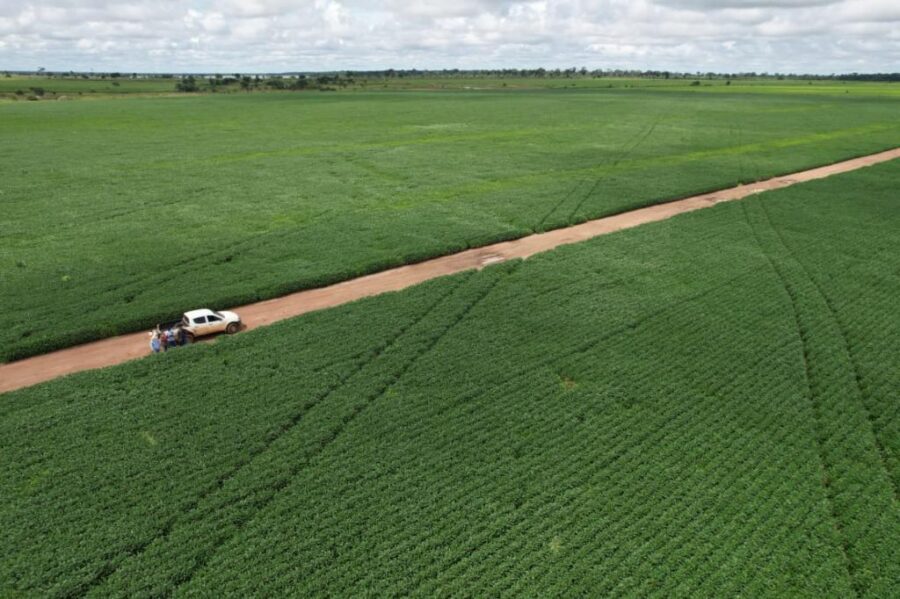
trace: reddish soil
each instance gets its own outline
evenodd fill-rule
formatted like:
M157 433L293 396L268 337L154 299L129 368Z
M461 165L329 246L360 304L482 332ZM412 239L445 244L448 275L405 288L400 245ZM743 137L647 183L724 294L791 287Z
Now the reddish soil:
M746 185L700 195L640 209L510 241L498 243L380 272L321 288L298 292L278 298L229 309L240 313L246 329L252 329L309 312L333 307L369 296L402 289L434 278L517 258L523 258L567 244L580 242L591 238L711 206L717 203L741 199L759 192L787 187L791 185L857 169L900 157L900 147L888 151ZM149 354L149 338L146 331L102 340L6 364L0 364L0 394L80 371L110 366L141 357Z

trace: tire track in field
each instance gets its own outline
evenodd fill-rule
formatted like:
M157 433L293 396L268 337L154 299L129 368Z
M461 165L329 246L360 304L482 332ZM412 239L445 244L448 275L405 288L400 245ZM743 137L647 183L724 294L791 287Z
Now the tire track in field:
M558 353L544 359L539 358L536 362L530 363L508 377L496 382L492 381L489 387L493 390L512 384L542 367L546 367L567 357L579 353L580 348L573 351ZM691 296L669 304L662 309L668 312L674 308L688 305L692 301L711 295L715 292L723 289L732 287L737 280L745 278L765 268L764 266L742 274ZM449 411L459 407L471 400L483 395L486 391L482 389L473 393L466 394L449 404L429 413L429 418L440 419ZM629 333L635 330L636 326L631 326L633 322L617 329L608 336L597 340L596 345L605 340L613 339L617 334ZM448 489L448 497L456 497L447 504L453 505L457 499L464 497L470 491L463 489ZM442 563L439 567L440 571L446 571L464 559L466 555L459 555L447 563ZM473 547L472 551L478 551L491 540L487 539ZM418 446L418 437L410 439L410 446ZM650 319L650 316L640 318L635 322L644 322ZM405 542L418 545L420 540L412 539ZM395 547L391 550L398 552L402 549ZM413 592L408 587L404 593ZM420 577L429 578L425 573ZM416 586L414 582L409 584ZM509 514L508 510L503 513Z
M787 243L781 230L774 225L766 201L759 201L762 211L768 225L776 235L780 244L791 258L798 264L828 309L830 317L841 336L844 352L851 367L860 405L868 423L881 463L891 487L895 501L899 500L897 484L888 467L887 452L877 433L877 429L874 418L865 401L865 393L863 389L861 372L858 364L852 353L846 329L830 297L804 263L790 247Z
M254 513L242 521L231 534L222 539L209 552L204 552L187 574L181 579L174 581L173 593L192 580L195 575L202 570L211 558L226 544L275 499L278 493L288 486L292 480L338 439L348 426L379 399L389 392L422 358L430 353L434 347L462 322L476 306L486 299L497 286L508 278L521 264L515 264L504 276L496 278L474 301L470 303L436 335L428 343L422 351L418 353L400 369L393 380L384 385L340 422L337 428L326 437L316 450L304 457L302 462L290 470L288 476L273 485L275 492L269 495L265 500L254 506Z
M684 416L689 419L674 426L674 420L667 421L667 425L661 425L652 430L646 432L645 439L654 434L662 435L683 434L683 428L688 425L696 427L697 423L693 420L694 406L686 403L672 418ZM458 554L448 562L434 566L444 573L455 567L462 561L470 558L473 553L481 551L495 540L490 534L484 534L482 540L468 550L465 554ZM722 284L681 301L676 302L666 307L667 309L688 304L692 301L710 295L712 291L716 291L733 286L734 278ZM597 470L599 463L601 468L616 463L621 459L625 459L624 455L613 454L607 463L603 464L596 462L592 463L587 474L581 473L578 478L581 482L577 482L572 485L577 487L590 479L593 471ZM504 530L520 529L528 525L525 514L521 514L513 518L511 522L504 525ZM556 355L546 361L546 365L563 360L567 357L588 351L579 351ZM480 558L481 563L490 562L493 557L494 552ZM632 333L637 327L628 327L618 330L619 333ZM555 489L558 476L551 480L549 486ZM515 514L516 509L507 509L504 514ZM722 387L733 384L732 379L722 383ZM707 415L712 418L716 417L717 413L712 411ZM709 392L713 396L718 393L718 389L714 389ZM754 371L756 364L745 369L749 371ZM523 375L531 372L536 368L532 366ZM493 386L493 388L508 383L505 381ZM746 273L736 278L744 278L751 273ZM767 357L757 362L761 363L768 359ZM572 498L572 502L578 502L578 498ZM563 451L560 452L567 455L571 452ZM548 518L549 521L555 522L554 518ZM530 532L528 536L533 537L534 533ZM443 410L436 413L443 415ZM650 319L645 317L642 322ZM426 574L422 578L429 578ZM610 532L617 527L613 526ZM756 273L761 269L755 269Z
M558 209L574 195L576 191L590 180L585 179L581 179L555 204L551 208L541 219L534 230L538 231L543 230L543 226L549 217L553 215Z
M204 270L207 265L203 260L215 257L217 264L241 256L237 252L258 250L282 238L300 235L306 229L304 225L298 228L288 228L272 231L265 231L247 238L196 254L167 266L167 270L152 273L99 289L96 295L72 307L81 316L97 313L112 304L120 304L125 298L125 303L129 303L138 295L153 292L153 285L172 279L171 269L177 269L177 276L183 276L190 273ZM104 338L103 334L95 334L102 325L96 324L84 329L73 331L71 337L94 340ZM153 321L167 321L178 315L178 311L170 311L165 316L147 319L147 327L151 326ZM317 219L331 210L326 210L310 216L310 221ZM107 294L113 295L108 302L98 301L98 297ZM276 287L295 289L293 285L276 285ZM257 297L269 297L264 291L262 294L253 294ZM17 324L27 324L27 320L17 320Z
M820 464L820 477L824 493L828 501L832 522L840 540L840 545L848 576L856 596L863 594L855 575L855 567L849 556L848 536L843 527L836 509L835 491L832 485L825 482L834 479L825 456L821 407L817 398L813 396L812 378L810 368L809 341L801 320L796 292L789 280L766 249L760 236L748 213L746 201L741 206L745 221L751 231L760 250L780 283L791 309L801 347L801 352L807 401L814 419L814 437Z
M496 389L512 384L523 377L531 374L540 367L546 367L568 357L589 351L601 343L614 338L618 335L632 332L642 323L668 312L710 295L723 289L733 287L736 282L762 270L764 266L731 278L722 283L703 290L688 297L680 299L652 312L633 320L593 341L587 346L580 346L571 351L566 351L552 355L548 358L529 363L509 376L499 381L492 381L490 385L491 389ZM451 402L444 404L428 416L434 419L442 419L447 412L457 408L487 392L483 388L467 394ZM440 565L440 570L445 571L464 559L466 555L458 555L449 562ZM489 538L473 547L471 551L477 551L490 542ZM412 446L417 446L417 441L414 437L410 442ZM468 491L464 490L460 496L465 496ZM459 491L455 488L451 493Z
M212 257L224 255L225 261L230 261L233 253L240 251L253 251L281 238L302 234L308 224L331 212L331 209L325 209L310 215L300 226L263 231L249 237L231 242L203 252L194 253L189 257L167 265L166 270L151 273L145 276L133 278L123 283L101 288L97 293L111 293L120 292L140 284L144 292L152 288L145 288L147 283L160 282L171 278L171 269L179 269L187 265L186 270L178 270L180 275L205 268L206 264L197 264L201 261ZM81 314L96 312L100 303L93 301L90 308L83 310Z
M626 148L612 163L611 169L615 169L622 161L628 159L634 152L638 148L653 134L658 124L662 119L661 115L657 117L644 133L637 137L636 141L629 147ZM578 212L593 194L605 177L601 177L596 180L594 184L588 192L570 212L566 222L572 222Z
M470 249L383 270L324 286L290 293L271 299L232 308L237 311L248 310L254 315L246 322L249 329L316 310L328 308L364 297L397 290L440 276L481 268L493 261L525 258L554 248L711 206L720 202L738 200L763 191L781 188L846 172L900 158L900 147L885 151L773 178L750 185L725 189L644 207L572 226ZM114 365L147 355L145 333L132 333L73 346L7 363L0 364L0 392L12 391L76 372Z
M615 168L622 160L627 158L633 151L645 141L648 136L652 133L660 119L659 116L650 126L641 133L635 136L635 140L630 147L627 145L618 153L612 161L612 168ZM543 226L549 218L575 194L575 192L585 184L590 184L590 179L583 179L577 183L555 204L551 208L541 219L537 225L533 230L543 230ZM572 215L594 192L604 178L602 176L594 181L591 187L578 203L576 207L568 217L566 223L571 222ZM611 160L607 160L603 164L609 164Z
M166 269L130 279L98 290L97 295L93 296L78 306L78 314L83 316L95 313L107 308L109 304L98 300L98 296L106 294L114 295L110 303L117 304L123 301L119 294L125 294L125 298L133 298L128 303L136 296L145 293L152 293L154 284L160 283L172 278L171 269L177 269L177 277L204 269L206 264L199 261L224 254L231 254L241 248L255 249L263 246L277 238L298 233L298 229L290 229L285 231L266 232L229 244L207 251L194 254L190 257L167 266ZM71 334L76 337L102 338L90 334L86 335L82 329ZM95 325L86 328L89 333L96 331L101 325ZM132 294L126 293L135 287L139 288ZM260 244L253 243L260 240L264 241ZM166 320L162 318L157 320Z
M776 254L771 256L792 293L807 355L815 359L808 360L810 396L814 402L828 478L822 481L830 493L848 554L853 586L858 595L883 595L894 587L900 575L900 565L891 553L883 549L886 539L888 545L900 538L900 519L890 473L885 467L864 400L859 394L853 369L845 349L844 337L828 306L800 262L784 247L780 252L777 232L767 220L761 198L744 205L745 213L754 208L758 226L767 228L767 242Z
M648 321L664 315L670 311L694 302L718 291L732 286L739 281L762 269L756 268L730 278L723 282L636 317L591 340L585 342L567 351L562 352L536 364L529 364L514 372L501 380L491 383L494 387L506 384L530 373L538 366L546 366L563 359L587 352L600 344L611 340L622 334L632 331ZM454 401L444 403L442 407L435 413L438 417L461 404L477 398L485 391L480 389L474 392L460 397Z
M400 329L396 335L372 353L369 359L361 361L353 371L328 388L317 397L304 403L301 409L278 427L275 433L267 437L261 445L250 451L246 457L233 466L165 522L155 535L128 548L119 564L114 564L111 560L122 555L121 551L109 554L108 563L98 571L94 577L62 596L71 597L86 594L102 585L107 579L115 573L126 559L139 558L153 542L164 540L170 535L179 521L198 508L201 502L222 489L227 482L237 476L241 470L252 465L253 461L272 447L277 440L299 425L309 410L327 400L333 393L389 349L413 327L424 320L467 279L462 279L438 297L419 317Z

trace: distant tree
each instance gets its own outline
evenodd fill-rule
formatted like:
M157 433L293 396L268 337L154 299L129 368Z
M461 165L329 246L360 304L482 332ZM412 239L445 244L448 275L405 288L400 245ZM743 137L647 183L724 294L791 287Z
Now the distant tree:
M700 86L701 84L699 80L695 80L690 83L690 86Z
M30 87L29 89L32 91L35 96L41 97L45 95L45 89L41 87Z
M198 87L195 78L191 75L186 76L176 83L176 90L180 92L194 92L198 91Z

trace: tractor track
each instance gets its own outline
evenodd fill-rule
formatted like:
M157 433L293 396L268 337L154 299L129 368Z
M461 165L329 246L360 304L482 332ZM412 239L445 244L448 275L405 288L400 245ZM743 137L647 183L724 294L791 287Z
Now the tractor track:
M563 228L472 249L367 275L328 286L293 293L280 297L230 309L240 313L246 329L253 329L310 312L334 307L367 297L400 290L428 280L514 259L523 259L559 246L584 241L592 238L711 206L721 202L737 200L759 193L855 170L900 157L900 147L886 151L748 184L649 206ZM149 353L147 333L140 332L118 336L0 365L0 394L78 372L111 366L142 357Z

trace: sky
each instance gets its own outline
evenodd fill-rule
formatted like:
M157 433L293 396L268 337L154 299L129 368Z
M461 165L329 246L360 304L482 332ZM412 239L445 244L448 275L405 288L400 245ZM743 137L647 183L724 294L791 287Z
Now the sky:
M549 0L533 2L506 0L132 0L0 0L0 70L54 70L144 72L255 72L459 68L534 68L643 69L685 71L799 73L900 72L900 0Z

